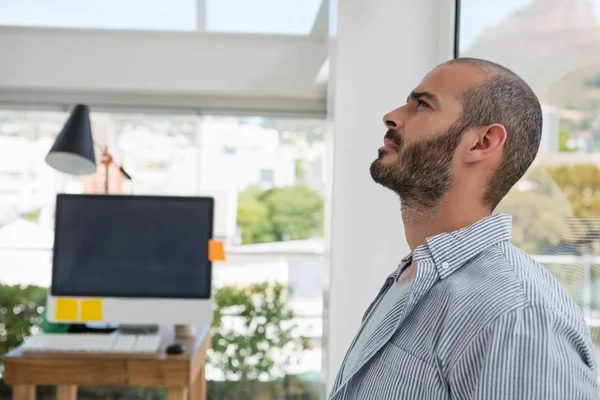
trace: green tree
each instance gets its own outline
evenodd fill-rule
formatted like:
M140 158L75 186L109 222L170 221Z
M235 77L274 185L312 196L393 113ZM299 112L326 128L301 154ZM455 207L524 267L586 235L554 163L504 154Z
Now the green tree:
M242 242L246 244L288 240L300 240L309 238L322 232L323 226L323 214L324 200L319 193L303 185L296 185L287 187L264 190L254 187L249 188L239 195L237 220L241 230Z
M583 235L583 239L587 239L589 229L584 221L573 220L572 216L600 215L600 207L594 211L587 207L581 207L584 203L580 197L600 183L600 175L596 176L596 167L576 164L556 167L543 167L531 168L523 182L528 186L527 190L517 187L512 190L499 205L497 211L513 214L513 225L512 240L515 245L532 255L548 254L551 248L561 243L582 250L570 231ZM580 303L583 274L583 265L545 264L546 269L555 276L576 302Z
M559 152L573 152L577 151L577 149L570 146L568 142L571 138L570 133L563 127L561 127L559 131Z
M296 182L301 182L305 179L304 162L302 159L295 159L294 162L295 176Z
M548 168L546 169L556 184L564 194L572 208L572 217L577 218L596 218L600 217L600 168L593 164L571 164Z
M266 204L261 199L262 191L258 188L254 187L250 187L240 194L238 201L237 222L241 229L241 233L242 243L246 244L251 243L258 243L271 242L277 240L273 230L272 222L269 217L269 211Z
M569 221L568 229L565 234L571 244L577 246L583 254L600 254L600 168L594 164L573 164L549 168L548 172L564 194L572 208L572 217Z
M267 207L275 236L279 240L300 240L309 238L321 232L323 223L324 203L322 196L317 192L303 185L272 189L265 192L262 198Z
M513 189L499 205L497 212L507 212L513 215L513 242L522 249L532 254L539 254L561 241L575 246L592 244L597 241L600 246L600 213L600 168L593 164L570 164L553 167L542 167L534 168L527 173L526 180L531 186L530 190Z
M10 350L22 343L23 339L31 334L33 329L40 326L42 322L41 314L44 310L46 299L46 289L41 287L33 286L5 285L0 283L0 358Z
M221 398L232 399L252 399L256 392L259 379L272 380L286 375L287 367L296 362L296 355L309 348L308 338L295 334L297 327L293 321L294 315L287 305L287 290L282 284L261 283L245 287L227 286L219 289L216 293L214 301L212 344L208 354L208 362L223 373L229 385ZM236 318L236 323L225 323L225 318Z
M512 241L517 247L530 254L541 254L550 247L559 243L562 232L561 227L565 218L570 212L569 208L564 199L535 191L524 191L515 189L511 191L499 205L496 211L511 214L513 219Z

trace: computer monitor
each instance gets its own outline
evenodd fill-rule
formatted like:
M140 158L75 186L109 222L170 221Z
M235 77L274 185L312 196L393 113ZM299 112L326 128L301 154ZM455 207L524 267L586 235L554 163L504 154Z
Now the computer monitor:
M144 196L124 195L86 195L58 194L56 204L55 229L51 285L48 296L48 319L55 322L80 323L96 322L135 325L211 323L212 318L212 301L211 297L212 265L208 255L209 243L213 236L214 200L207 197Z

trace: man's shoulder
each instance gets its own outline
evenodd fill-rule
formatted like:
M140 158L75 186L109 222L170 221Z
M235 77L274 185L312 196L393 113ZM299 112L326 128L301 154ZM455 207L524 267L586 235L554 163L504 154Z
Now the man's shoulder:
M460 318L450 319L476 330L491 321L517 309L534 306L544 309L555 310L570 316L577 320L581 319L580 310L569 294L546 268L525 253L508 242L504 242L489 248L467 263L459 270L441 282L436 291L439 298L447 298L447 314L461 316Z
M511 310L527 306L529 300L522 281L516 273L511 261L506 256L503 249L497 245L484 251L466 263L451 275L440 281L432 290L430 300L435 303L442 302L445 316L445 321L449 328L453 325L459 325L468 332L472 332L490 321Z
M443 344L440 346L454 354L455 350L464 348L478 335L486 329L502 320L511 316L518 316L521 310L528 310L527 315L551 313L557 315L575 332L583 332L584 322L580 309L566 291L544 267L519 249L507 242L486 250L467 263L459 270L436 285L429 298L429 309L438 310L441 323L434 329Z
M509 242L498 244L497 248L507 259L506 268L513 271L514 278L522 286L522 294L529 305L554 310L559 312L574 313L580 316L580 309L564 286L557 279L550 270L526 253ZM558 266L558 270L553 272L560 273L562 269L569 268L568 266Z
M460 296L463 291L457 289L464 285L477 292L484 298L490 301L505 301L526 303L536 303L541 306L554 308L564 302L571 303L571 298L554 276L542 265L533 258L509 242L502 242L486 250L468 262L458 271L447 279L448 289Z

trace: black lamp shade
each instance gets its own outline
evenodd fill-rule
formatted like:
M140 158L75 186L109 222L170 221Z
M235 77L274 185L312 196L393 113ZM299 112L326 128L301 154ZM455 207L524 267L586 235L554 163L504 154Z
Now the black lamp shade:
M92 134L89 113L89 107L85 105L79 104L76 105L45 159L47 164L55 169L65 173L76 175L87 175L96 172L96 164Z

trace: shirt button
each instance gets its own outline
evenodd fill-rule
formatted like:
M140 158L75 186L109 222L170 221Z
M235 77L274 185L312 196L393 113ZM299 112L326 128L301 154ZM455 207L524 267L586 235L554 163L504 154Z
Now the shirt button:
M441 265L443 269L445 269L449 268L449 263L447 262L443 262Z

